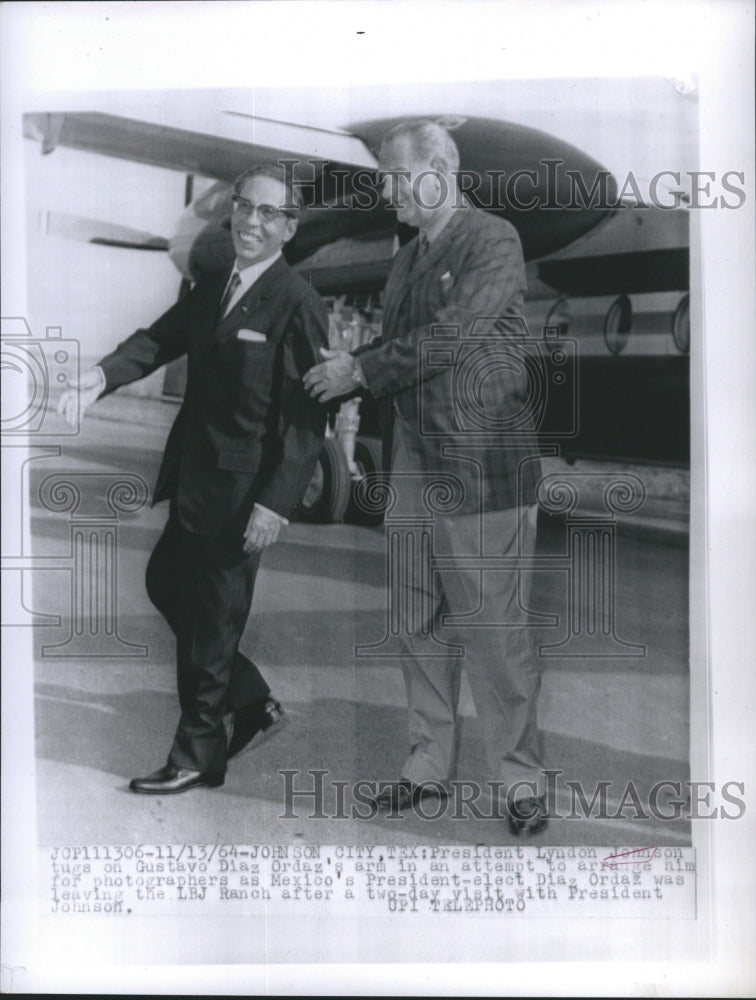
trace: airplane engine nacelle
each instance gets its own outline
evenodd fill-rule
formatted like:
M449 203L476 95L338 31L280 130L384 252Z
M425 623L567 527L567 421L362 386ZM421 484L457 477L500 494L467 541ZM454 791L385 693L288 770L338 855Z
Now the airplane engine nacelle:
M690 340L689 295L678 291L613 296L575 297L564 296L555 300L533 300L526 302L526 319L532 334L537 335L546 326L559 327L559 336L572 337L577 341L579 353L583 356L666 356L688 353Z

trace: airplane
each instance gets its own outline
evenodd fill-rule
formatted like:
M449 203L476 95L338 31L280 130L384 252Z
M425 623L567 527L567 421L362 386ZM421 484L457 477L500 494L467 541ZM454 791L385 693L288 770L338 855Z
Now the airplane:
M24 137L39 142L44 156L61 146L182 172L186 174L185 205L171 236L55 211L44 212L43 232L109 247L166 252L182 277L182 292L205 271L229 266L234 256L230 237L231 181L254 161L285 160L306 199L297 233L285 251L289 262L306 275L332 305L332 337L351 348L380 330L380 295L396 248L412 235L376 197L377 148L382 135L394 124L409 117L430 117L449 127L459 148L463 187L472 203L509 219L518 229L527 263L528 290L526 318L532 331L547 325L577 341L580 430L560 446L568 459L586 456L684 465L688 460L689 245L686 170L694 165L696 105L687 82L651 79L633 81L508 81L461 101L458 89L435 88L435 103L404 114L324 124L320 104L309 123L265 116L266 102L237 93L214 92L211 110L196 95L171 105L172 121L141 106L118 113L96 110L32 111L23 116ZM337 432L327 442L301 509L304 520L376 522L355 507L353 483L379 464L375 408L363 402L361 415L344 403ZM180 362L166 371L164 392L181 396L184 377ZM637 203L652 182L665 198L664 206ZM622 167L611 146L621 147L625 163L645 162L635 172ZM557 410L544 420L549 427L560 420L557 401ZM625 103L629 93L635 100L630 114ZM297 114L305 117L309 94ZM280 105L270 100L271 113L280 112ZM554 109L559 94L562 120Z

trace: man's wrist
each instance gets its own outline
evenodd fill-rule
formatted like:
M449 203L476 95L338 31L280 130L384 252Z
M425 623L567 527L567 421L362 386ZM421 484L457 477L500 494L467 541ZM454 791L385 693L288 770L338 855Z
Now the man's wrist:
M254 507L266 513L271 515L280 521L284 525L288 525L289 521L286 517L259 503L255 503Z
M351 373L353 381L366 389L368 387L363 368L358 358L352 356L352 364Z

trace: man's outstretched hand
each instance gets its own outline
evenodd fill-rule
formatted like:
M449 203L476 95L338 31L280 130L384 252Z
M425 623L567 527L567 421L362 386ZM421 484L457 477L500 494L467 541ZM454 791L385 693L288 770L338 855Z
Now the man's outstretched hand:
M355 358L348 352L340 350L328 350L321 347L321 353L327 360L311 368L304 376L304 385L311 395L322 402L353 393L357 385L353 374Z
M64 391L58 401L57 412L72 427L77 428L79 418L85 411L99 396L106 387L104 374L98 366L83 373L79 380L70 379L71 388Z

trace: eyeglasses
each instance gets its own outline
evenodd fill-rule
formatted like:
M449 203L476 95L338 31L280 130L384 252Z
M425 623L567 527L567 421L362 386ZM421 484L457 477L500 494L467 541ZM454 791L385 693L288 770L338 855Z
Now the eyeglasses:
M270 223L274 221L279 214L283 214L293 219L294 214L291 210L266 204L257 205L244 198L239 195L233 194L232 199L235 212L246 215L250 215L255 209L263 223Z

